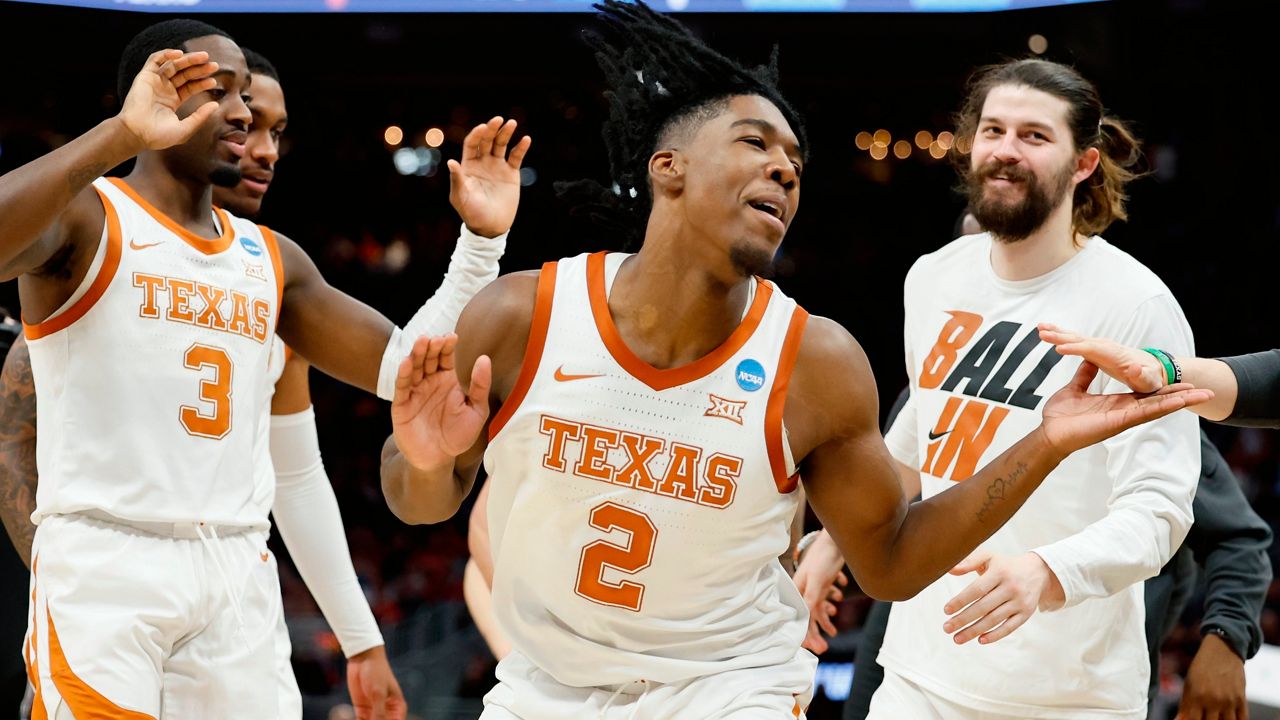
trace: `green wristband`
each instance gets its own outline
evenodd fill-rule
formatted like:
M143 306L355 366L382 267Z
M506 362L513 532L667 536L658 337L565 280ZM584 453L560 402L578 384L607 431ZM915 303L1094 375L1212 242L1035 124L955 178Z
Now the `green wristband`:
M1143 348L1143 350L1156 358L1165 370L1166 380L1166 386L1174 384L1177 380L1178 373L1175 369L1172 359L1166 352L1155 348Z

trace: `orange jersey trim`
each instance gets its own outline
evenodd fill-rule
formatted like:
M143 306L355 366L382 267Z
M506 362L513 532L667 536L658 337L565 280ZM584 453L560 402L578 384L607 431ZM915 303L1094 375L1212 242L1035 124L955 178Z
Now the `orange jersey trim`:
M96 277L84 295L65 311L39 323L31 324L23 322L24 334L28 340L36 340L64 329L85 315L105 292L115 275L120 263L122 250L120 221L117 212L105 194L95 188L104 207L107 227L107 245L105 257Z
M277 238L274 232L265 226L258 225L272 262L277 288L277 326L278 328L279 317L283 307L284 279L284 271Z
M518 377L510 394L491 421L488 435L489 441L493 441L521 404L531 386L543 353L550 321L557 275L557 262L550 262L543 265L539 276L534 309L530 331Z
M33 688L33 701L31 711L31 720L48 720L47 711L44 706L38 669L36 609L36 592L35 587L38 568L38 556L33 558L31 571L33 578L31 596L31 612L30 637L24 648L24 657L26 661L28 678Z
M799 472L788 477L783 445L784 439L782 429L786 395L792 371L797 358L800 344L809 315L804 309L797 306L794 311L780 353L775 379L771 389L766 410L765 424L766 448L775 483L780 493L790 493L796 488Z
M590 255L587 262L587 284L592 313L602 340L616 362L629 374L654 390L661 391L701 379L726 363L751 337L764 315L773 291L772 286L763 280L758 280L756 296L744 319L723 343L705 356L680 367L665 369L656 368L634 354L622 339L613 321L608 305L605 286L605 260L607 253L602 251Z
M155 220L182 239L189 245L204 254L209 255L220 253L230 247L235 233L229 218L221 208L214 208L222 228L221 237L214 239L203 238L188 230L151 204L134 190L123 179L114 177L107 180L128 196Z
M127 710L118 706L84 682L72 671L63 653L51 613L46 606L48 629L50 672L55 686L77 720L156 720L151 716L140 712Z

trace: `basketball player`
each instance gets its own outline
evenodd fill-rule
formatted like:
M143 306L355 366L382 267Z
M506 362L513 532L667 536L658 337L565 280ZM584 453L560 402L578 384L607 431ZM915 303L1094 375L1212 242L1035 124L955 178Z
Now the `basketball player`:
M1238 356L1213 359L1127 346L1123 340L1119 342L1102 337L1091 337L1046 323L1041 325L1041 338L1056 346L1061 354L1079 356L1091 362L1096 361L1105 373L1132 388L1158 388L1170 384L1169 376L1186 378L1212 388L1217 395L1213 401L1196 410L1197 414L1212 421L1241 426L1280 428L1280 350L1276 349Z
M305 357L340 379L389 396L396 364L410 342L383 317L328 286L295 243L211 207L211 184L236 185L250 118L246 101L250 77L240 50L226 34L203 23L170 20L145 30L126 48L121 71L124 108L117 116L50 154L0 178L0 262L7 276L19 275L37 395L42 396L38 450L42 475L37 498L31 627L26 650L39 695L37 717L277 717L279 704L272 671L279 588L265 545L267 499L265 424L273 380L268 366L279 359L272 338L276 331ZM505 156L515 126L497 118L469 134L463 163L450 162L453 199L469 229L481 237L502 237L514 215L519 165L529 143L526 137ZM135 170L123 181L93 178L136 153ZM341 328L342 342L330 341L332 328Z
M925 501L972 482L972 468L1001 452L1052 412L1038 390L1067 378L1076 368L1040 341L1036 322L1051 317L1188 353L1192 334L1175 299L1156 275L1096 234L1124 217L1124 189L1139 148L1124 124L1104 113L1095 87L1071 68L1042 60L1024 60L982 69L975 76L957 122L959 134L972 138L972 156L959 164L975 218L989 233L960 238L917 262L905 280L906 354L911 396L886 438L911 493L922 489ZM1060 464L1033 500L970 556L916 597L893 605L879 660L886 674L871 703L869 718L1145 718L1149 668L1144 632L1142 583L1167 563L1192 524L1191 504L1201 463L1196 418L1183 412L1100 443ZM836 544L821 536L810 551L832 558ZM1116 383L1098 381L1093 389L1114 392Z
M800 475L817 514L828 522L865 590L884 598L910 597L947 570L1008 518L1053 467L1072 451L1205 396L1194 389L1177 396L1085 395L1090 368L1049 400L1044 422L965 484L909 509L878 430L875 386L861 349L841 326L807 314L772 284L754 277L769 264L797 208L806 147L796 114L775 88L773 68L747 70L709 49L678 23L637 4L608 1L601 6L614 35L592 39L610 85L611 119L605 130L617 192L599 185L592 211L644 240L637 255L594 253L547 264L539 272L507 275L479 293L461 316L457 337L421 339L400 369L393 409L394 434L384 451L383 490L394 513L409 522L436 522L452 515L469 490L482 455L492 482L488 507L496 615L514 650L497 666L499 684L486 698L485 718L798 718L810 698L816 660L800 647L808 618L803 602L777 558L788 546Z

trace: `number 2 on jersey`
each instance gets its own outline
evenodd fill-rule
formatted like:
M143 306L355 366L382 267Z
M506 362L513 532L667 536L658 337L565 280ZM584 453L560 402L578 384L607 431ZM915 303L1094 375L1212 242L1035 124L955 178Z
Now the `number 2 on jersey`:
M657 531L651 520L645 515L612 502L606 502L592 509L590 516L590 526L607 533L618 529L627 534L626 544L622 545L600 540L588 544L582 550L575 592L588 600L602 604L636 611L640 610L645 588L644 584L623 580L611 583L604 578L605 570L611 569L627 575L632 575L648 567L652 560Z
M213 405L212 413L206 413L200 407L185 405L180 406L180 421L187 432L193 435L219 440L228 433L231 425L232 362L225 350L216 347L195 343L184 353L184 367L202 372L211 367L212 377L202 377L199 384L199 399Z

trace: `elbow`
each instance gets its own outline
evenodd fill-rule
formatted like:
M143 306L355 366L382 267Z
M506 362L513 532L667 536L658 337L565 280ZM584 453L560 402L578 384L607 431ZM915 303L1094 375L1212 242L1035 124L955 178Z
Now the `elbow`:
M455 493L447 497L422 497L423 493L415 493L402 482L384 476L382 484L384 497L391 512L401 521L410 525L423 525L440 523L454 516L461 505L461 498Z
M899 602L908 600L914 597L928 585L923 584L903 582L890 577L876 577L874 578L857 578L859 588L872 599L883 602Z

